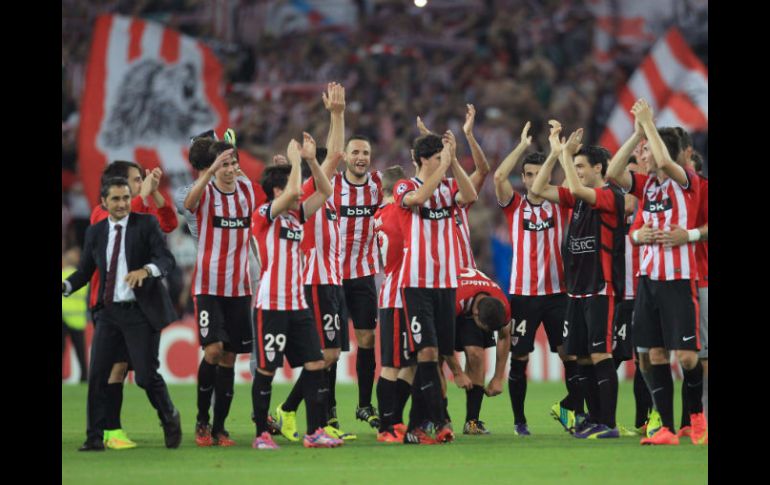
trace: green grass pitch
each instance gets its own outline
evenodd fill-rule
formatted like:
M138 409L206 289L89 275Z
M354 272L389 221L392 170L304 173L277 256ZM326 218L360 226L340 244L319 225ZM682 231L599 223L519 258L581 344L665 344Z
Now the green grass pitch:
M265 484L404 484L417 483L474 485L498 483L521 485L554 483L603 485L616 484L707 484L708 446L693 446L686 437L678 447L642 447L638 438L622 437L618 440L592 441L573 439L551 418L548 411L551 404L563 396L564 384L529 382L526 406L527 417L532 437L518 437L513 435L513 422L507 388L501 396L484 399L481 416L493 434L486 436L465 436L461 433L465 415L465 393L450 383L449 408L457 435L455 442L446 445L416 446L377 443L374 430L354 419L357 391L354 385L339 385L337 390L338 414L343 429L357 433L359 438L338 449L304 449L301 443L290 443L282 437L275 437L281 450L261 451L250 449L255 430L250 419L251 398L249 385L238 385L227 426L237 446L229 448L197 448L194 443L195 389L194 385L170 385L170 393L182 416L183 440L180 449L168 450L163 446L162 429L143 391L133 384L126 385L122 417L123 428L139 446L133 450L83 453L76 451L85 439L86 385L62 385L62 484L95 484ZM619 424L633 427L634 407L631 381L621 381L617 416ZM288 394L289 385L274 385L271 409ZM298 413L299 433L305 432L304 405ZM679 419L679 387L682 382L676 381L675 415Z

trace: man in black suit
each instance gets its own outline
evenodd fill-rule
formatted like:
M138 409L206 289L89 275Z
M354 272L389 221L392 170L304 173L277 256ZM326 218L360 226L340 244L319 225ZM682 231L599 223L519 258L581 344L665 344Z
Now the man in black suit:
M94 318L96 322L89 368L89 405L87 411L87 439L80 451L104 451L103 436L105 412L105 390L112 365L114 353L122 348L127 350L135 371L136 383L146 391L149 401L158 413L164 431L166 448L177 448L181 441L181 428L179 412L172 403L166 384L158 371L159 363L158 358L160 331L171 322L177 319L167 290L160 279L175 266L175 260L163 241L158 221L154 216L130 212L130 190L126 178L116 177L105 181L101 189L102 202L109 212L109 217L89 227L86 233L83 253L77 271L62 282L62 292L66 296L88 283L95 269L100 269L100 292Z

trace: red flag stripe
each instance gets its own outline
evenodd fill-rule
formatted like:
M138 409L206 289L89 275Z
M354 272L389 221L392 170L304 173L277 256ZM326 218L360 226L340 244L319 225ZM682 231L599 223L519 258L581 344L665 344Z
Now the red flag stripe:
M146 25L145 21L136 19L131 22L129 30L129 45L127 62L130 62L135 60L141 56L142 52L141 41Z
M163 59L170 63L175 63L179 60L180 41L180 37L178 32L170 29L164 29L162 39L160 54Z

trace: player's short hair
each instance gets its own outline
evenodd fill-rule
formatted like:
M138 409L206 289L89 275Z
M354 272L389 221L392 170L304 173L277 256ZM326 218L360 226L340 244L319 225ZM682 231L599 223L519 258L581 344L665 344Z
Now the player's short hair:
M367 142L371 147L372 143L371 141L367 136L360 134L353 134L348 140L346 147L349 146L350 142L354 140L359 140Z
M144 174L142 168L138 163L131 161L116 160L109 164L104 170L101 177L101 182L103 185L105 181L111 178L120 177L128 180L128 172L130 168L136 168L144 179Z
M582 155L587 157L588 162L592 167L598 164L601 164L601 175L605 176L609 160L610 160L611 156L610 152L604 147L596 145L584 145L575 155L575 157Z
M688 148L693 146L692 138L690 134L686 130L678 126L673 128L678 136L680 140L680 145L682 150L686 150Z
M632 167L631 166L632 164L637 166L638 168L638 161L636 157L637 156L631 155L633 156L630 156L627 162L628 167L629 165L629 171Z
M692 155L692 159L696 172L700 173L702 171L703 165L703 159L702 155L698 152L693 150Z
M414 140L413 145L414 160L418 167L422 166L421 158L429 158L442 150L443 146L442 138L438 135L431 133L422 135Z
M498 330L508 323L505 319L505 308L503 303L499 299L492 297L488 297L481 299L478 303L478 319L491 330L494 331Z
M216 140L212 138L204 137L199 138L195 138L190 147L188 157L191 164L198 171L204 170L212 165L217 155L212 155L209 151L212 145Z
M222 141L214 141L209 148L209 154L213 156L211 160L212 164L220 154L229 149L234 149L235 147L229 143ZM236 160L238 160L238 154L236 149L233 153Z
M546 155L541 152L535 152L527 155L525 157L522 164L522 173L524 173L524 166L527 164L543 165L546 159Z
M403 168L399 165L393 165L395 166L388 167L382 171L382 188L383 192L389 195L392 194L394 186L398 180L406 178Z
M107 178L103 178L100 191L100 195L102 198L106 198L108 194L111 187L119 186L123 186L128 187L130 192L130 188L127 177L113 176Z
M675 161L678 159L679 155L683 148L680 137L675 128L667 127L657 129L659 134L668 151L670 158Z
M261 184L269 202L274 199L274 194L273 189L278 188L283 190L286 186L291 170L291 165L274 165L265 168L262 175Z

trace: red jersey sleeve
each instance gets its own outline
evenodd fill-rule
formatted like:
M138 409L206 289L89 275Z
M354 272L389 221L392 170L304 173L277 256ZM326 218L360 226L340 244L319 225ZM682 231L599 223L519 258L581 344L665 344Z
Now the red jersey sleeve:
M262 204L252 215L252 233L256 235L266 226L270 224L272 221L270 218L270 213L271 203Z
M650 176L649 174L645 175L637 173L631 173L632 181L630 190L627 192L635 196L640 200L643 200L644 196L643 190Z
M198 204L194 211L191 212L196 215L206 203L207 205L210 195L211 187L214 182L209 182L204 189Z
M596 196L596 201L591 207L601 212L615 215L617 211L617 207L615 203L615 196L613 191L608 187L594 188Z
M176 215L176 211L167 202L164 207L157 209L157 218L158 218L161 230L165 233L169 233L173 231L177 228L178 224L178 219Z
M629 230L629 234L632 234L634 230L640 229L643 226L644 222L642 214L643 211L642 202L643 201L639 200L636 213L634 219L631 226Z
M300 203L304 203L316 190L314 180L311 176L303 183L301 188L302 190L302 195L300 199Z
M502 208L504 213L512 211L517 207L519 202L520 202L521 196L518 192L514 191L512 196L510 200L507 204L501 204L498 199L498 206Z
M568 188L559 186L557 187L559 196L559 204L565 207L572 208L576 205L576 201L573 195Z
M451 193L451 198L454 204L452 205L461 206L456 199L459 193L459 186L455 178L448 178L447 181L450 187ZM461 207L469 208L473 203L465 205Z
M400 179L394 186L393 192L394 198L395 203L400 207L405 209L408 208L403 205L403 199L408 193L417 189L415 182L407 179Z
M107 209L103 208L101 204L99 204L94 207L90 219L90 224L92 225L97 223L109 216Z

